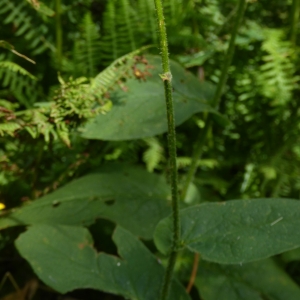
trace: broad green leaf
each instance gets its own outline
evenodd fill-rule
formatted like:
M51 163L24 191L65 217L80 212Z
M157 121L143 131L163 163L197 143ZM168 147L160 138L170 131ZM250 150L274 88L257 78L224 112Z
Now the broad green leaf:
M87 175L68 184L52 193L19 208L14 210L10 213L4 212L0 220L0 229L12 226L44 223L70 225L87 225L91 224L98 218L105 218L113 221L127 229L133 233L147 239L152 238L155 227L159 221L170 213L170 204L168 200L169 196L170 190L163 177L146 171L141 168L131 166L127 164L109 164L102 167L99 172Z
M287 300L285 299L296 300L300 299L300 290L298 285L271 259L267 259L261 261L249 263L241 265L220 265L203 261L200 263L197 277L195 283L203 300L218 300L222 299L239 300L262 300L266 299Z
M161 72L161 61L160 57L152 56L147 56L149 65L154 67L146 70L152 76L147 76L145 81L140 81L135 78L128 79L124 84L126 87L126 92L120 88L109 94L113 104L113 108L106 114L99 115L89 122L82 130L82 134L83 138L109 140L128 140L154 136L166 132L167 128L166 112L162 80L159 75ZM194 114L201 111L214 111L208 104L213 95L214 89L212 85L206 82L200 83L198 79L189 72L185 71L178 63L171 62L171 67L173 75L175 120L178 126Z
M227 264L244 263L270 257L288 250L294 249L300 246L300 201L288 199L256 199L252 200L235 200L218 203L205 203L185 209L181 210L180 214L181 218L181 246L200 253L203 259L215 262ZM155 241L157 246L161 252L167 253L171 246L171 236L172 222L170 217L159 222L155 232Z
M110 293L121 295L128 299L141 300L150 300L159 299L159 295L164 272L163 267L151 252L135 237L127 231L118 226L113 236L113 239L118 249L119 257L114 256L103 253L97 253L93 246L92 238L88 230L80 227L60 226L53 226L44 224L31 227L16 240L16 246L20 253L31 265L34 271L43 282L61 293L65 293L72 290L82 288L88 288L100 290ZM173 281L169 299L187 300L190 299L181 285L177 282Z

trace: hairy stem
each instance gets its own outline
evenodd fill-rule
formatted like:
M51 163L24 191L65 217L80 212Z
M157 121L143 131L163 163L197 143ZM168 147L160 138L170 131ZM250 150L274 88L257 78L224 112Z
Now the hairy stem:
M62 59L62 33L61 14L61 0L56 0L55 4L56 12L56 56L58 67L59 68L61 67Z
M234 52L235 46L235 41L239 26L242 20L246 6L246 0L239 0L235 22L232 32L229 46L227 52L225 56L221 74L212 102L212 106L214 107L218 106L227 80L228 75L228 71L231 64ZM195 144L194 151L192 158L192 162L185 181L182 191L181 198L185 200L189 185L193 180L195 174L197 169L197 164L200 157L203 151L203 147L205 143L208 132L212 122L212 116L208 115L206 119L205 126L201 132Z
M180 238L179 202L178 185L178 175L176 157L176 138L174 114L172 91L172 77L170 68L167 37L162 4L161 0L154 0L155 2L158 26L158 31L160 46L163 73L161 76L164 86L167 112L168 128L168 147L170 168L172 199L173 234L173 238L172 251L168 260L168 264L163 283L161 296L161 300L166 300L168 297L170 287L177 254L177 250Z

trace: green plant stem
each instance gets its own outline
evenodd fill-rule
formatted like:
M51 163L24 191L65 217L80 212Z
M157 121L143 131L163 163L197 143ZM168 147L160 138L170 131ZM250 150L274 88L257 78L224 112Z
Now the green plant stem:
M60 69L62 61L62 33L61 14L61 0L56 0L55 4L56 10L56 57L59 70Z
M291 22L290 35L290 39L293 45L296 45L297 35L299 19L300 7L300 0L293 0L291 12Z
M176 139L175 124L172 91L172 77L170 68L167 37L162 4L161 0L154 0L157 14L158 30L162 63L163 73L161 76L164 86L167 112L168 128L168 147L170 166L171 181L172 201L173 231L173 239L172 250L168 262L168 264L164 279L161 296L161 300L166 300L168 297L170 287L172 279L172 276L176 260L178 246L180 238L179 200L178 187L178 175L176 157Z
M206 141L206 138L211 125L212 119L209 115L207 118L206 116L206 120L204 128L200 132L197 139L192 158L191 164L186 177L184 185L181 192L181 199L184 201L187 195L188 189L191 183L192 182L198 166L198 160L199 160L201 156L203 151L203 147Z
M239 26L242 20L246 6L246 0L239 0L235 22L234 27L232 31L231 37L228 49L224 59L221 75L211 104L214 107L218 106L227 80L228 75L228 71L231 64L234 52L235 46L235 41ZM186 197L189 186L193 180L195 174L197 169L198 161L203 151L203 147L205 143L208 132L212 122L212 116L208 115L206 119L205 126L199 136L196 142L192 158L192 162L189 170L182 190L181 197L184 200Z
M235 22L231 36L230 43L227 52L225 56L221 74L217 87L212 103L212 106L217 106L219 103L227 80L229 67L230 67L234 53L235 47L235 42L238 30L243 17L246 6L246 0L240 0L238 6Z

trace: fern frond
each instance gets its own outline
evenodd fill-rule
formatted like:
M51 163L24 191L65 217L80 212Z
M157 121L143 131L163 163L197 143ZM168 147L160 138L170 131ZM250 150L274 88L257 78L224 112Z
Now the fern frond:
M174 23L178 15L178 10L179 12L181 7L182 1L180 0L168 0L164 1L164 10L166 19L171 23Z
M65 83L62 78L59 78L61 85L60 89L56 91L56 95L52 102L40 103L36 103L35 107L20 111L15 112L8 108L14 108L8 105L6 101L0 101L0 134L14 135L16 131L27 131L33 138L37 138L43 136L46 142L50 142L51 138L61 140L69 147L70 143L69 135L72 130L89 119L100 113L105 113L110 107L110 103L108 102L101 106L94 107L96 98L90 92L90 87L87 78L82 77L75 80L71 79ZM5 105L1 108L2 103Z
M20 66L12 62L8 61L2 61L0 64L0 78L2 87L9 89L11 94L13 94L16 99L21 103L28 108L32 106L32 105L37 99L39 95L40 91L37 85L37 81L36 77Z
M103 33L103 37L101 42L102 52L102 56L107 60L115 60L117 59L119 54L118 47L117 37L116 16L116 7L115 2L116 1L112 0L107 3L106 9L103 15L103 27L102 31Z
M284 41L284 33L282 30L274 29L265 29L265 40L262 45L262 49L267 53L263 57L264 64L260 68L260 73L259 80L262 94L266 97L272 100L272 105L282 105L287 103L292 97L292 92L295 88L297 82L299 78L295 75L295 66L292 61L293 49L289 41Z
M136 13L137 22L138 24L137 29L142 42L145 43L149 43L149 41L154 44L157 44L157 38L156 21L155 10L154 1L150 0L138 0L137 8Z
M45 15L48 16L54 16L55 12L43 3L43 2L35 0L26 0L34 9L40 13Z
M120 29L125 27L128 34L128 38L130 43L130 47L131 47L130 51L132 51L136 49L136 43L135 41L133 28L134 28L133 20L131 16L131 12L130 7L128 0L121 0L122 6L121 12L123 15L123 17L118 20L122 21L121 20L124 22L119 22ZM119 30L120 35L121 37L121 33Z
M219 162L215 159L199 159L197 163L198 166L203 168L212 169L216 168L219 164ZM178 168L184 168L191 165L191 158L189 157L177 157L177 160Z
M143 161L145 162L147 169L149 172L153 172L159 165L159 163L165 159L164 152L164 150L158 139L154 137L150 138L144 139L144 142L147 144L148 148L144 153L143 156Z
M185 168L191 165L191 158L189 157L177 157L177 164L179 169L181 168Z
M29 3L25 1L9 0L0 0L0 16L4 19L3 24L13 24L16 29L14 34L17 36L23 36L28 44L28 48L32 50L32 54L35 55L39 54L43 52L49 48L51 48L51 44L48 37L48 28L45 24L41 19L31 15L31 8Z
M7 61L3 61L5 62L0 62L0 71L4 68L10 70L12 72L20 74L28 77L32 79L32 80L36 80L36 77L34 76L26 70L20 66L13 62Z
M126 73L130 70L134 62L134 57L146 50L150 46L146 46L125 55L121 57L116 60L108 67L96 76L93 80L91 85L91 89L92 93L93 93L99 97L104 94L110 89L115 86L118 81L123 78Z
M10 123L0 123L0 136L5 136L3 135L7 134L11 136L14 136L15 131L19 129L20 127L20 125L16 123L12 122Z
M96 75L97 71L97 65L99 65L101 58L100 35L96 25L93 21L90 13L86 13L81 24L82 32L81 38L76 39L74 47L75 73L80 76L85 76L92 77Z
M103 15L103 22L102 37L101 46L103 51L101 56L105 59L104 63L107 64L116 59L120 56L125 54L136 49L140 43L135 35L133 28L136 28L136 20L134 17L134 11L128 0L117 1L115 0L109 0L105 11Z

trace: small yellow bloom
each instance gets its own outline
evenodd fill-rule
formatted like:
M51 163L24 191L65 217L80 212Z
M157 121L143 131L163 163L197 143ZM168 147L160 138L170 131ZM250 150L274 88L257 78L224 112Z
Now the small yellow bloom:
M0 202L0 210L6 209L5 208L5 204L4 204Z

